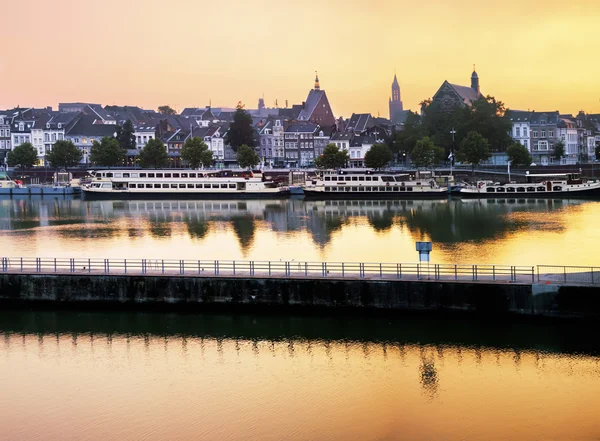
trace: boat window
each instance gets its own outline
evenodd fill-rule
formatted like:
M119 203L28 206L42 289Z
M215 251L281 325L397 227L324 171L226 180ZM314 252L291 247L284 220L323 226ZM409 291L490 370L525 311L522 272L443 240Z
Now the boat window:
M224 189L228 188L227 184L220 184L220 188L226 188Z
M395 192L399 191L399 187L395 187L397 186L393 187L392 187Z
M186 184L179 184L179 188L186 188Z
M190 173L189 176L191 178L196 178L196 173Z
M132 178L138 178L139 176L139 174L137 173L131 173L130 176Z
M515 192L515 188L513 187L507 187L506 190L506 192Z
M345 191L348 192L351 190L351 187L345 187Z
M117 178L121 178L122 176L122 174L120 173L114 173L114 177Z
M415 184L420 186L421 184L421 182L418 182Z
M331 187L326 187L323 189L327 192L331 191Z
M347 176L345 177L345 181L351 181L351 177Z
M413 191L413 188L411 187L406 187L406 190L410 192L411 191Z
M406 187L405 186L401 186L400 189L400 191L406 191Z
M171 186L171 188L178 188L178 185L176 184L170 184Z
M356 187L351 187L353 192L357 192L358 190L358 188Z
M211 188L211 184L204 184L204 188L209 189L207 188Z
M542 192L546 190L546 188L542 186L538 187L537 186L537 191L542 191Z
M140 178L146 178L146 173L140 173Z
M491 193L495 192L495 188L491 187L487 187L489 188L486 188L486 191L490 193Z
M128 173L123 173L123 177L125 178L129 178L130 176L130 174Z
M188 176L188 174L186 173L181 173L181 178L187 178Z
M331 179L331 181L337 181L337 176L332 176Z
M163 173L156 173L156 178L163 178Z
M171 173L165 173L164 176L166 178L171 178Z
M392 182L394 181L394 177L392 176L383 176L381 177L384 182Z
M195 188L201 188L204 186L201 184L195 184Z
M387 192L392 191L392 187L386 187L386 191L389 191Z
M371 187L365 187L364 189L365 191L370 192L371 191Z
M365 181L365 177L363 176L359 176L358 179L360 181Z
M154 178L155 176L155 174L153 173L148 173L148 178Z
M113 177L113 173L106 173L106 177Z
M379 181L379 177L375 176L373 176L372 179L372 181Z
M194 188L194 184L187 184L187 188Z
M358 177L356 176L352 176L352 181L357 181L358 179Z
M212 184L212 188L214 189L215 188L219 188L219 184Z
M145 188L151 188L154 186L151 184L145 184Z
M129 186L129 188L136 188L136 184L134 183L130 183Z
M103 183L102 186L102 188L111 188L111 184L109 183Z
M161 188L161 184L154 184L154 188Z
M235 189L236 187L236 185L234 184L228 184L228 187L231 189Z
M367 181L371 181L372 179L370 176L366 176L365 179Z
M497 192L505 192L505 188L502 187L498 187L500 188L497 188Z
M525 192L526 189L523 187L518 187L517 190L517 192Z
M179 173L173 173L173 176L171 177L175 178L179 178Z
M527 187L527 191L530 192L534 192L536 191L535 187Z
M328 176L327 176L323 179L326 181L330 181L332 179Z
M554 186L553 189L555 191L562 191L562 187L560 186Z
M168 184L162 184L162 188L169 188L170 185Z

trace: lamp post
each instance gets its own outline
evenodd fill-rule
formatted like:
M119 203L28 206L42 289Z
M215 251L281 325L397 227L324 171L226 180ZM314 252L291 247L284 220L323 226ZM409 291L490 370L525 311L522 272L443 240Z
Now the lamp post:
M454 126L450 132L452 135L452 146L450 162L450 174L452 177L453 169L454 158L455 140L455 136L456 132L454 128Z

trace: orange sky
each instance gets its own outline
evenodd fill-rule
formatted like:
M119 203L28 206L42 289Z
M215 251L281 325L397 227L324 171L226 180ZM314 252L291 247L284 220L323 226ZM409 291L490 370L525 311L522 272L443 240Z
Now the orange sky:
M234 106L240 100L253 109L263 92L267 106L301 102L312 87L315 69L319 71L322 88L326 90L336 116L365 111L388 117L388 101L394 68L399 76L405 108L416 109L418 102L433 95L443 80L468 85L473 63L477 65L483 92L497 97L512 109L520 109L600 112L600 62L595 54L600 42L597 24L600 17L600 3L596 0L506 0L498 2L463 0L373 0L369 1L307 0L300 2L230 0L221 3L202 0L105 0L101 2L66 0L30 0L25 4L7 1L1 8L0 40L4 42L0 55L0 107L57 105L59 101L81 101L155 108L166 103L180 110L188 106L205 106L211 97L213 106Z

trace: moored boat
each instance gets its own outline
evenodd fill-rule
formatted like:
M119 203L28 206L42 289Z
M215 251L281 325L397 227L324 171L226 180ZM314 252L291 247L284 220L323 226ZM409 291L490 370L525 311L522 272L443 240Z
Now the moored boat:
M347 170L326 170L314 179L306 183L303 189L306 198L321 199L422 199L433 198L442 199L448 197L448 188L439 186L432 172L417 172L413 174L374 171L361 169L349 169Z
M471 198L490 198L507 197L530 198L557 198L564 197L568 198L585 197L600 197L600 180L594 180L582 179L578 173L568 173L566 174L533 174L527 175L527 182L523 183L510 182L506 183L489 181L480 181L475 185L461 188L457 196Z
M7 196L11 197L22 196L70 196L79 195L81 190L79 186L68 183L62 183L58 184L56 181L54 185L24 185L20 180L12 180L5 171L0 171L0 196Z
M233 171L229 170L211 171L162 169L149 170L133 169L125 170L104 170L90 171L92 178L91 182L82 188L86 198L101 199L218 199L277 198L289 196L289 188L268 180L263 176L258 177L250 171Z

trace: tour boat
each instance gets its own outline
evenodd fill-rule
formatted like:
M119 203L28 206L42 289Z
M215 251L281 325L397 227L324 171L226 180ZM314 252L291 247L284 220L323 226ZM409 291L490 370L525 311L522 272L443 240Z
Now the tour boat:
M306 198L330 199L416 199L435 198L442 199L448 197L448 188L440 186L436 181L432 172L417 172L413 174L402 174L390 172L379 172L362 169L348 169L346 170L324 171L317 178L307 182L303 189Z
M104 170L90 171L92 178L91 182L82 188L86 198L103 199L219 199L276 198L288 196L289 192L288 187L280 186L277 182L269 181L262 175L257 176L252 171L233 171L229 170L209 171L165 169L121 169L119 170Z
M474 186L470 186L461 188L458 194L461 197L478 198L492 198L507 197L530 198L591 197L600 196L600 180L592 180L582 179L579 173L570 173L566 174L527 174L527 182L523 183L517 183L513 182L505 183L489 181L480 181Z
M55 185L24 185L21 180L12 180L5 171L0 171L0 196L8 196L12 197L17 196L71 196L80 194L80 187L73 181L68 182L64 181L58 181L55 176Z

